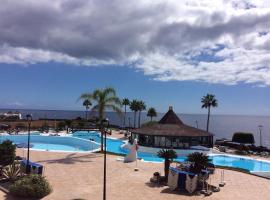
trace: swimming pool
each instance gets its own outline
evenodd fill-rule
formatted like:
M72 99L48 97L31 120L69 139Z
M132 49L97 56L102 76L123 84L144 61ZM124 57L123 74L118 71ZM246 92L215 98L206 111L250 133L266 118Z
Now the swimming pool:
M257 160L248 158L240 157L242 156L224 155L218 155L213 154L209 155L209 157L212 161L213 164L221 166L239 168L244 169L250 171L269 171L270 173L270 162ZM121 147L124 143L122 140L107 138L107 151L114 153L123 154L127 154L128 152L127 151L122 149ZM86 132L80 131L82 132L77 132L73 134L73 137L77 137L89 140L90 139L99 143L100 143L100 137L98 133L96 132ZM156 154L138 152L138 157L144 161L149 162L163 162L163 159L158 157ZM188 157L181 156L176 159L176 160L181 162L186 160L187 158Z
M72 137L54 136L43 136L35 135L31 136L31 144L34 146L30 149L37 150L49 151L72 152L84 152L95 151L99 150L101 138L98 132L85 132L81 131L73 134ZM221 166L239 168L247 170L251 172L270 172L270 162L252 159L250 158L237 156L227 155L218 155L212 154L208 156L212 159L213 164ZM120 147L125 143L121 140L117 139L107 138L107 151L110 152L120 154L127 154L128 150L124 150ZM163 159L159 158L156 154L152 153L146 153L138 152L138 157L146 162L163 162ZM16 144L21 143L27 143L27 135L18 135L12 136L8 135L6 136L0 136L0 142L8 139L12 141ZM186 157L182 156L175 159L178 161L185 161Z
M208 156L212 159L213 164L221 166L231 167L245 169L252 172L253 171L259 172L260 171L269 171L270 173L270 160L269 162L265 161L257 160L250 158L245 158L240 156L228 155L212 155Z
M32 147L30 148L33 150L53 151L70 152L86 152L98 150L100 146L98 143L88 140L86 140L74 137L67 137L49 136L31 135L31 140L30 142ZM3 136L0 136L0 142L6 140L10 140L15 144L24 144L23 146L27 147L27 139L28 139L27 135L7 135Z

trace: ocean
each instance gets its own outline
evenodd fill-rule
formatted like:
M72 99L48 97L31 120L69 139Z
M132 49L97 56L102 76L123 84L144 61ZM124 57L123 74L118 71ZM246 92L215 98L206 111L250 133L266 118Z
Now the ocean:
M255 140L258 146L260 141L259 136L259 130L258 126L263 124L262 133L262 144L265 146L270 147L270 116L254 116L232 115L217 115L213 114L210 118L210 122L209 131L215 134L215 139L226 138L231 139L234 132L250 132L254 134ZM35 110L19 109L15 110L9 109L0 109L0 113L4 112L13 111L17 111L21 112L24 118L26 114L31 113L34 119L44 118L57 119L73 119L79 117L85 117L85 111L74 111L52 110ZM207 115L199 114L178 114L179 118L186 124L195 127L206 130L206 125ZM109 118L111 124L119 125L123 125L123 119L119 117L116 113L112 112L107 112L105 116ZM128 111L126 118L126 126L133 126L133 120L134 114ZM151 119L149 118L144 111L141 116L141 124ZM159 113L157 117L152 120L159 120L163 115L163 113ZM90 116L96 115L96 113L90 112Z

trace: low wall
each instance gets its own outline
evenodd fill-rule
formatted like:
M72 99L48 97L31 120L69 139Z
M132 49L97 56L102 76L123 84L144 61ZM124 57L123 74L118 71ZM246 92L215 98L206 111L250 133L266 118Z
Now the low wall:
M204 150L188 149L174 149L174 150L177 154L179 156L186 156L191 153L197 152L201 152L206 154L211 153L212 153L210 148L208 151ZM156 153L162 149L163 148L157 148L149 147L139 146L139 147L138 151L140 152L147 153L158 154ZM128 150L130 149L132 145L128 142L120 147L124 150Z
M270 178L270 171L252 171L249 173L254 174L258 176L261 176L266 178Z

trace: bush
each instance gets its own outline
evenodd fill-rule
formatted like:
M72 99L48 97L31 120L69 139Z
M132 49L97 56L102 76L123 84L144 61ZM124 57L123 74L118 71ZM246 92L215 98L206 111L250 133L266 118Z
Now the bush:
M28 127L23 123L20 123L16 124L16 129L26 129Z
M5 167L4 166L3 173L2 171L4 177L8 179L9 181L13 182L18 178L21 173L20 162L18 161L14 161L13 164L9 165Z
M13 143L9 140L7 140L3 142L0 145L0 165L4 166L12 164L14 162L16 154L16 146L12 144Z
M237 132L235 133L234 134L232 140L234 142L240 143L253 144L255 143L254 137L252 133Z
M15 196L19 197L28 198L41 198L51 193L52 190L51 187L48 182L45 178L39 175L28 175L18 180L13 184L10 187L10 193Z
M149 121L144 123L140 126L143 127L147 127L152 126L158 123L157 121Z
M200 173L202 169L204 169L210 166L212 166L211 159L209 159L209 156L200 152L196 152L189 154L187 158L187 161L191 162L192 164L190 168L190 171L194 173Z
M64 130L66 125L67 124L63 121L60 121L57 125L57 129L60 131Z

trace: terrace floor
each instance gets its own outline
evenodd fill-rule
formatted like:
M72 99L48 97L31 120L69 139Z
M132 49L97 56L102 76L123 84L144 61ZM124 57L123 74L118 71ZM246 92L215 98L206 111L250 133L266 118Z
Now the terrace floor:
M269 199L270 189L270 180L235 171L225 170L225 178L226 184L219 193L214 193L208 197L201 195L195 195L191 196L187 194L181 194L178 192L171 192L166 186L162 187L155 186L149 183L149 180L155 170L163 173L163 164L149 163L139 161L138 164L139 171L134 172L135 163L130 163L126 164L116 160L119 156L108 155L107 168L107 200L147 200L151 199L160 200L179 200L186 199L195 200L199 199L220 200L234 199L257 200ZM45 175L48 179L54 190L50 195L44 198L46 200L73 200L77 199L98 200L102 199L103 163L103 154L98 154L59 153L31 151L31 160L45 165ZM215 174L211 176L211 184L218 185L220 177L220 170L218 169ZM16 200L6 195L0 191L0 199ZM22 156L22 151L18 150L17 154Z

